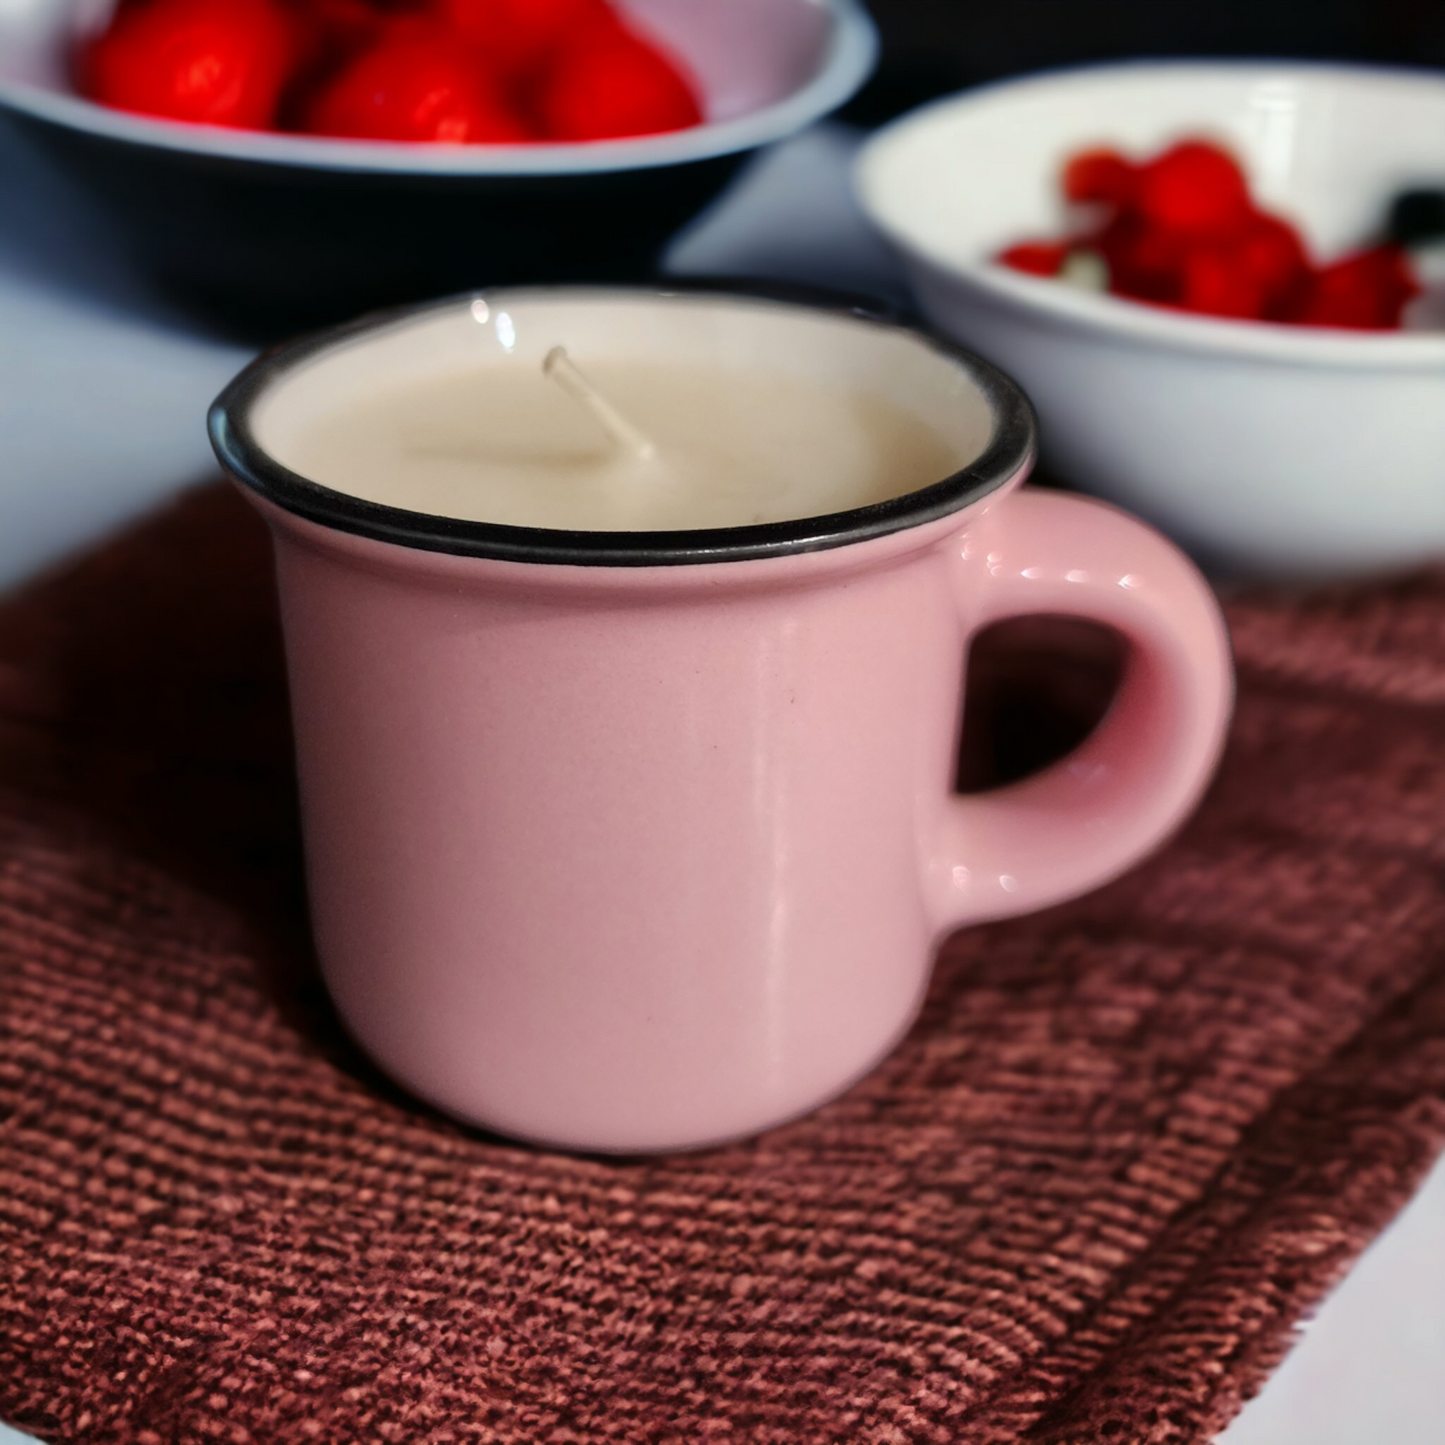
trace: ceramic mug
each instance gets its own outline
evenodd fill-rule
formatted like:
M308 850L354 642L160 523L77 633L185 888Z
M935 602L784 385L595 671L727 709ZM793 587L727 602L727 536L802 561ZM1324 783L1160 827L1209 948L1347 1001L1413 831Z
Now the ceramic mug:
M555 289L491 294L374 318L266 355L240 376L212 408L212 436L220 456L272 529L290 678L314 935L327 985L356 1040L399 1082L452 1115L506 1134L559 1147L628 1152L695 1147L744 1136L808 1111L848 1087L889 1052L917 1015L939 941L959 926L1036 911L1105 883L1157 845L1193 808L1215 766L1233 701L1228 637L1212 594L1188 559L1150 529L1097 501L1021 488L1036 448L1033 414L1018 388L984 362L926 337L857 314L733 297ZM568 532L462 521L366 503L298 476L275 459L284 432L323 398L475 354L476 315L506 314L511 358L538 362L564 314L571 339L659 362L787 365L820 381L889 391L942 431L975 428L973 455L953 477L880 506L793 521L695 532ZM1102 725L1072 756L1039 776L987 795L952 791L968 640L992 622L1031 613L1083 617L1119 630L1129 645L1122 687Z

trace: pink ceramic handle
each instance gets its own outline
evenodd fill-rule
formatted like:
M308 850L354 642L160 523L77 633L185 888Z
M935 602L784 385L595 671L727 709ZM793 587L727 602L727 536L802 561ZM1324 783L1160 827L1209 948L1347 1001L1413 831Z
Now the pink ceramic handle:
M1121 873L1166 838L1194 808L1216 765L1233 705L1233 673L1227 631L1213 594L1192 564L1160 535L1116 510L1084 498L1024 489L997 505L959 554L964 612L975 630L1009 617L1052 614L1086 618L1114 627L1129 641L1129 655L1120 691L1100 727L1077 751L1041 775L990 793L950 800L931 869L935 920L941 930L1027 913L1087 892Z

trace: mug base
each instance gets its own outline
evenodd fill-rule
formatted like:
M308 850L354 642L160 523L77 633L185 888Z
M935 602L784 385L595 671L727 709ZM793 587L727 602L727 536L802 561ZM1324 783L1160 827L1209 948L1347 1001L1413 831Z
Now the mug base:
M769 1131L795 1123L847 1094L889 1058L910 1032L919 1017L929 981L927 977L915 1005L866 1064L843 1077L838 1083L809 1096L804 1100L718 1132L657 1132L619 1129L610 1140L595 1131L572 1132L563 1128L533 1128L515 1118L476 1109L459 1108L434 1092L409 1080L403 1071L391 1069L358 1039L357 1043L377 1067L402 1088L460 1125L542 1150L611 1158L694 1153L745 1143Z

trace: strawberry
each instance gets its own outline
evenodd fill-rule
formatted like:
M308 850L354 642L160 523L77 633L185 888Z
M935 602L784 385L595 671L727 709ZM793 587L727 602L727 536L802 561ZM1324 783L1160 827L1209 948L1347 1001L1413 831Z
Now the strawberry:
M1258 211L1251 217L1242 235L1235 244L1236 265L1259 285L1262 295L1263 319L1284 320L1297 310L1312 281L1313 267L1307 250L1297 230L1286 221Z
M510 107L497 82L451 33L436 25L396 21L385 28L381 34L312 95L303 112L302 128L318 134L357 138L460 144L523 142L531 138L525 125Z
M1206 141L1183 141L1141 167L1133 207L1148 226L1191 238L1217 239L1239 233L1253 214L1247 183L1238 165L1228 153Z
M500 74L517 81L533 78L569 41L595 26L609 24L614 17L606 0L432 0L436 14L479 48Z
M1103 203L1122 208L1132 203L1138 186L1139 168L1112 149L1103 148L1077 154L1066 163L1061 182L1066 199L1075 203Z
M305 129L305 110L312 95L351 58L378 40L392 12L377 0L288 0L299 35L298 63L284 94L276 120L279 129Z
M1010 247L999 253L996 259L1000 264L1027 274L1044 277L1054 277L1058 275L1067 257L1069 249L1068 244L1047 242L1023 242Z
M1257 320L1263 318L1266 298L1264 281L1242 262L1238 250L1231 247L1201 245L1187 252L1183 260L1178 304L1188 311L1221 317Z
M93 100L128 111L211 125L260 129L273 125L280 95L297 59L297 33L289 16L272 0L150 0L121 7L109 28L86 48L79 61L81 89Z
M1401 248L1387 244L1359 252L1320 269L1298 314L1293 319L1305 325L1357 329L1379 330L1400 328L1403 308L1422 291Z
M291 0L310 48L320 59L333 58L339 53L348 53L375 39L389 18L389 10L369 0Z
M1422 292L1409 255L1397 245L1378 246L1317 270L1296 227L1254 207L1242 169L1225 150L1207 140L1189 139L1178 143L1146 162L1136 165L1113 149L1101 148L1076 153L1064 166L1060 182L1067 202L1097 209L1074 217L1081 230L1065 243L1027 242L999 254L997 261L1031 273L1094 284L1102 272L1112 294L1204 315L1356 329L1399 328L1405 306Z
M1111 291L1115 294L1166 305L1181 305L1184 262L1189 248L1186 240L1169 231L1153 228L1134 212L1126 211L1109 223L1093 241L1094 247L1104 256L1109 268Z
M551 140L586 141L673 131L702 123L703 115L695 87L672 60L617 21L587 27L563 46L531 92L531 108L539 130Z

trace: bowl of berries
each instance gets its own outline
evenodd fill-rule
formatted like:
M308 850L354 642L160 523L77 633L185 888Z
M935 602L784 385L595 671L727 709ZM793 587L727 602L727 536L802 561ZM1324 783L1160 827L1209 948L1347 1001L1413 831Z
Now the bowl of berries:
M173 293L255 336L342 318L363 309L483 285L530 281L635 279L648 273L666 240L716 196L749 153L797 131L843 103L865 80L876 58L876 33L859 0L17 0L0 6L0 111L78 180L109 214L119 240Z
M931 105L878 133L860 157L856 183L863 206L905 260L920 308L938 328L989 357L1024 384L1040 413L1044 459L1052 475L1151 518L1220 572L1312 578L1392 570L1445 556L1445 75L1348 66L1220 62L1147 62L1092 67L1006 82Z

